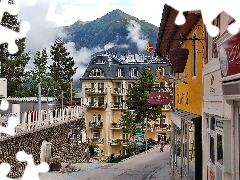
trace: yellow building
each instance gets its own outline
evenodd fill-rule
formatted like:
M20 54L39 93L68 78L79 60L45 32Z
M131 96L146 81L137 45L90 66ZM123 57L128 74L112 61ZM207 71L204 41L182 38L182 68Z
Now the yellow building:
M160 56L167 59L171 64L175 75L172 79L174 82L174 105L171 109L172 130L172 150L171 148L172 160L171 158L173 176L180 176L181 179L201 179L202 175L202 102L203 98L202 85L203 51L204 35L202 18L200 13L185 12L186 22L183 26L178 26L174 23L178 12L169 6L165 5L164 7L163 14L160 26L156 52ZM184 63L186 59L186 64Z
M128 88L132 87L134 82L138 79L143 68L147 67L151 69L154 75L156 75L156 69L162 67L163 67L164 71L163 73L170 73L171 71L168 66L168 63L157 63L157 59L153 59L153 63L148 62L144 57L134 55L130 55L118 58L112 55L105 55L107 54L93 57L90 62L82 78L82 94L86 123L86 128L87 136L91 142L93 142L98 145L102 153L99 153L99 158L105 159L112 154L118 155L121 153L125 153L125 150L128 146L128 142L133 139L128 134L123 132L121 125L121 111L126 108L124 101L127 97L127 92ZM146 133L147 137L157 141L158 134L166 134L167 137L170 137L170 127L171 121L170 106L165 105L161 113L167 117L161 119L161 127L159 119L159 123L150 122ZM158 84L160 88L164 82Z

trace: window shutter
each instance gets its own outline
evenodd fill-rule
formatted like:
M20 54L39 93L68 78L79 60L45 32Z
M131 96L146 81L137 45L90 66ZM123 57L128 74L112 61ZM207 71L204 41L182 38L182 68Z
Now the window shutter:
M208 61L208 45L207 47L208 41L208 35L207 30L205 25L204 27L204 63L205 65Z

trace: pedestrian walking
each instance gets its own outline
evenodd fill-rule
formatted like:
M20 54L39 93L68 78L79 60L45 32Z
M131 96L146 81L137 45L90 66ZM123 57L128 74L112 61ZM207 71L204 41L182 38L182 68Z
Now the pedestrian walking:
M160 152L163 152L164 145L163 136L161 135L159 143L160 148Z

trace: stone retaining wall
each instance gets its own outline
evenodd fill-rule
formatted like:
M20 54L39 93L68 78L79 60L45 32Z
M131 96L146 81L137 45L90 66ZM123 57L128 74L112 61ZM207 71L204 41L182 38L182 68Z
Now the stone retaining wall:
M80 143L72 145L68 138L68 134L71 130L79 135L79 139L81 139L81 131L85 126L85 118L81 118L76 120L70 120L66 122L58 123L53 124L47 127L19 135L7 138L0 141L0 163L5 162L9 163L11 166L11 170L7 177L16 178L21 177L27 164L22 162L17 161L16 156L17 152L24 150L28 154L32 154L35 164L40 164L40 156L42 143L45 139L48 142L52 143L52 157L60 156L62 162L73 161L71 160L80 161L89 161L90 156L89 152L85 152L88 144Z

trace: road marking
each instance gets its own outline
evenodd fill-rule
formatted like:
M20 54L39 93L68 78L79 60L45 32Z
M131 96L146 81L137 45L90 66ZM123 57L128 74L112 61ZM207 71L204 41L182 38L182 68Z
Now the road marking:
M101 165L96 165L92 167L78 173L74 175L67 178L66 180L72 180L84 174L89 171L93 170L100 166Z

